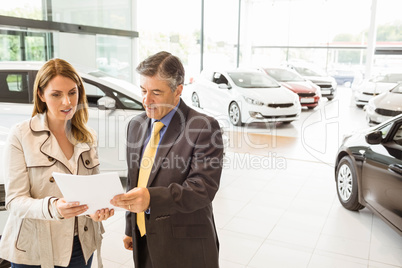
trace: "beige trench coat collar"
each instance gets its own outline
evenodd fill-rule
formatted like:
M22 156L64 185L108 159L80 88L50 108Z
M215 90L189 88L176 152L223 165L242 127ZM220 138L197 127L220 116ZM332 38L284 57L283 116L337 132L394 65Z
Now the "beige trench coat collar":
M45 166L49 166L53 165L55 161L59 161L73 174L72 168L68 160L65 156L61 149L55 136L51 132L48 126L48 122L47 118L46 113L38 114L30 120L30 129L34 132L38 134L39 143L40 147L40 151L44 154L48 156L47 160L43 159L44 160L38 162L38 157L34 160L29 158L36 156L34 154L26 155L26 160L28 165L34 162L36 167L36 165ZM74 146L74 155L80 156L84 152L90 151L90 146L86 143L79 143Z

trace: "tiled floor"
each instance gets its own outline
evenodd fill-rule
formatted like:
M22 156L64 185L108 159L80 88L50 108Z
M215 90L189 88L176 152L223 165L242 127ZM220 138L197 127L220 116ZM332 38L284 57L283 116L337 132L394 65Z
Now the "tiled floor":
M303 111L302 119L289 125L275 127L255 124L240 128L227 128L232 140L227 153L220 188L213 203L220 244L220 263L222 268L250 268L269 267L348 268L389 268L402 267L402 237L366 209L356 212L348 211L341 206L336 196L333 165L336 149L344 133L366 126L363 111L359 110L350 101L350 88L340 88L338 98L332 103L324 101L319 109L312 111ZM115 216L105 222L106 231L102 249L102 254L105 268L133 267L132 254L123 248L122 238L124 233L124 212L118 212Z

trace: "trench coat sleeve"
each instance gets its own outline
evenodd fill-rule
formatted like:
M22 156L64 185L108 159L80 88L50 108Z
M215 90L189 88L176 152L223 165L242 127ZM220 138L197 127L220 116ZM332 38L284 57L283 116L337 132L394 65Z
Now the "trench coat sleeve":
M50 220L54 219L51 214L49 207L49 203L51 196L40 199L35 199L30 196L30 184L27 167L21 142L22 137L20 129L18 127L14 127L10 132L5 148L5 153L4 157L5 161L4 165L5 169L4 176L5 174L6 200L6 209L18 217L23 218L43 219Z

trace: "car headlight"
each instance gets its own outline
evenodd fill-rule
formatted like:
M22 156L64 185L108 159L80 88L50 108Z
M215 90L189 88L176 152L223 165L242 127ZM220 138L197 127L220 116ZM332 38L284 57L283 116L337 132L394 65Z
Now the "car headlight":
M247 103L249 103L253 105L257 105L261 106L265 104L264 103L260 101L247 97L244 97L244 99L245 99Z
M371 100L373 99L369 100L368 105L367 105L369 110L374 111L375 111L376 107L373 100Z

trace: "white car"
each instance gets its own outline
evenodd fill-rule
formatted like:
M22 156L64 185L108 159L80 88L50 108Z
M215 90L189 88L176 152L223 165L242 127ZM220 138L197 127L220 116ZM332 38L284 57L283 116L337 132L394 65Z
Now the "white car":
M240 126L245 123L258 122L280 122L289 123L300 118L301 108L298 95L280 85L276 81L260 71L250 69L246 70L237 69L230 71L220 71L204 70L191 86L191 98L194 106L207 110L216 115L228 115L231 123L236 126Z
M399 83L397 82L402 82L402 73L389 73L387 74L378 76L374 78L366 80L362 80L361 83L357 84L353 83L352 85L353 95L356 106L361 107L361 108L368 104L369 100L378 95L384 92L386 92L395 87Z
M402 82L389 91L383 93L371 99L370 100L367 106L365 106L366 118L369 124L376 124L381 123L389 119L402 113Z

